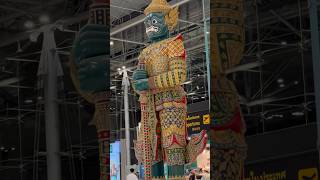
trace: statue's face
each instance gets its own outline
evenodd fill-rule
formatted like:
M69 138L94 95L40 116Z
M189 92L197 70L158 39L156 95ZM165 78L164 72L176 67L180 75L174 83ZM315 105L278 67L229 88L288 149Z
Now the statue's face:
M148 14L144 21L147 35L151 41L160 40L161 40L167 37L169 33L168 27L167 26L165 22L165 17L163 13L152 13Z

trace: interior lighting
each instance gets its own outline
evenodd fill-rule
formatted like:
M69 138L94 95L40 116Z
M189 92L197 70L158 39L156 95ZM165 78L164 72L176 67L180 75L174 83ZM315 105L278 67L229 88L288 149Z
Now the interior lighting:
M28 29L33 29L35 26L34 22L30 20L27 20L24 24L24 26Z
M183 83L183 84L187 85L185 84L191 84L192 82L192 80L188 81L187 81Z
M291 113L293 116L303 116L305 114L302 112L295 112Z
M114 44L114 42L112 41L110 41L110 46L113 46Z
M23 102L27 104L33 103L33 100L29 99L27 99Z
M283 83L285 81L281 78L280 78L276 81L279 83Z
M48 15L47 14L43 14L39 16L39 22L42 24L46 24L50 23L50 19Z

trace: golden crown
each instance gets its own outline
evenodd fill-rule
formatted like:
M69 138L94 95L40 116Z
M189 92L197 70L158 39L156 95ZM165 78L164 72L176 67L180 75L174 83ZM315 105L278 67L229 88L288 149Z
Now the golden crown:
M169 13L172 8L171 7L166 0L152 0L152 1L149 5L144 11L145 15L147 15L153 12L155 13L156 12L161 12L165 14Z

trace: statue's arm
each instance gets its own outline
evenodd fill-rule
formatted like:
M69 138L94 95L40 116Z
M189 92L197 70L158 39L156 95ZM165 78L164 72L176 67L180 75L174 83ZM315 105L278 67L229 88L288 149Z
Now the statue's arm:
M185 82L187 77L187 67L185 54L185 50L181 36L178 36L175 40L169 43L167 47L167 51L169 67L169 71L149 78L148 80L150 89L156 89L169 88L173 87L178 86Z
M133 73L132 80L132 85L135 92L139 94L141 90L147 89L146 87L142 87L142 86L146 86L145 83L139 83L140 81L148 78L148 75L146 70L145 61L143 57L143 55L140 55L138 59L139 59L138 63L137 68Z

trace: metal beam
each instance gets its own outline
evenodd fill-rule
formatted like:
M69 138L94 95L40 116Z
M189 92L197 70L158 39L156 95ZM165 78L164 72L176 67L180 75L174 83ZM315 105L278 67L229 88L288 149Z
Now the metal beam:
M272 102L276 101L275 100L274 98L263 98L265 99L260 99L252 101L248 103L247 104L248 107L256 106L257 105L266 104Z
M147 43L140 42L134 41L123 39L111 37L110 40L118 41L130 43L135 44L143 45L147 45Z
M0 87L4 87L10 85L8 84L12 84L20 81L20 79L18 78L10 78L8 79L7 79L0 81Z
M300 34L298 30L294 27L286 20L273 10L270 10L270 13L274 15L276 17L284 24L297 35L300 37Z
M12 3L19 3L24 4L37 5L40 3L32 0L1 0L4 1Z
M37 63L40 61L38 60L25 59L21 58L7 57L6 60L9 61L25 62L32 62Z
M247 70L262 66L263 64L263 62L259 62L259 61L257 62L249 63L237 66L235 68L229 69L225 72L228 74L241 71L247 71Z
M22 11L12 14L9 16L7 16L0 18L0 23L2 23L6 21L20 17L28 13L29 12L31 12L35 10L41 9L45 7L56 5L60 3L64 2L64 0L57 0L52 2L46 3L43 7L42 5L40 6L36 6L31 8L24 11Z
M1 41L0 44L0 48L17 42L17 41L21 41L29 38L29 37L32 32L28 31L26 32L18 33L13 35L9 35L11 36L7 38L1 37L0 36ZM38 6L25 10L27 12L33 11L39 9L49 6L53 6L61 3L65 1L63 0L55 0L57 1L46 3L46 5L44 6ZM21 12L17 12L19 13L12 14L12 15L0 18L0 23L6 22L6 21L20 17L26 14L27 13Z
M23 10L8 6L4 5L0 5L0 7L1 9L13 11L22 13L27 14L31 12L27 12Z

